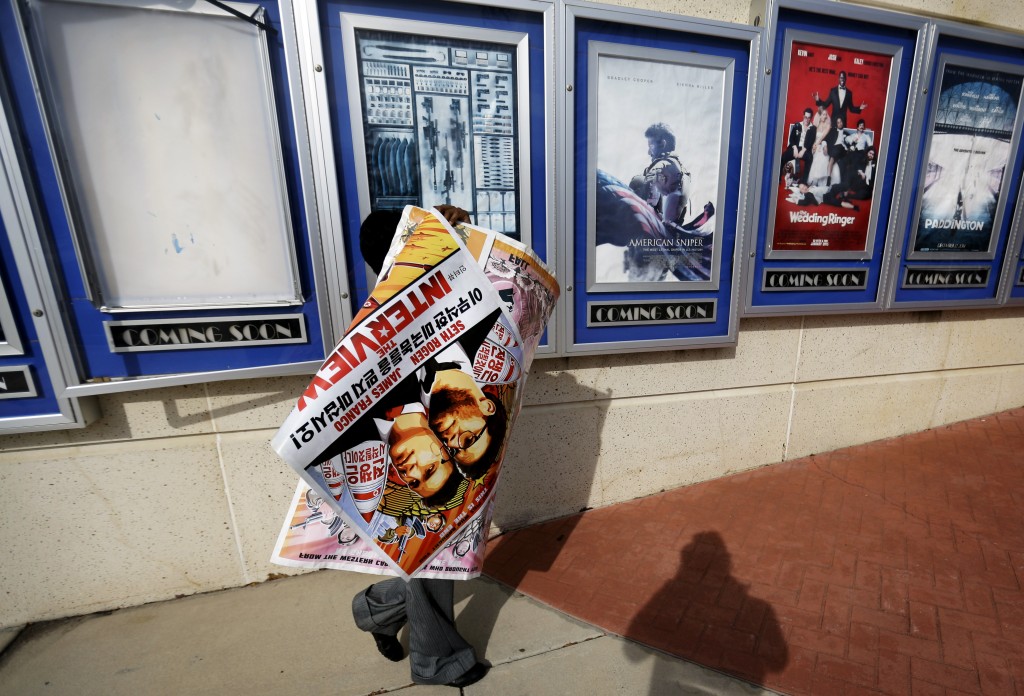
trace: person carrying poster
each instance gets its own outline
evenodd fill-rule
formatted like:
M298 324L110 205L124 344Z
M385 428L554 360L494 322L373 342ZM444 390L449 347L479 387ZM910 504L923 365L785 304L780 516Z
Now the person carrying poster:
M333 567L399 576L371 586L353 598L353 616L359 628L371 633L382 656L393 661L404 658L404 651L396 637L402 625L410 624L409 662L415 683L465 686L481 679L488 670L458 633L454 621L452 579L467 579L479 575L500 467L511 424L519 410L525 376L536 345L523 345L519 328L484 270L500 235L479 229L453 229L437 214L409 206L397 220L382 221L380 212L366 222L361 246L368 262L380 263L378 283L336 349L320 369L273 441L274 448L303 477L272 560L294 566ZM527 248L517 252L523 264L536 270L530 277L557 298L558 285ZM463 218L465 212L448 208L449 219ZM516 285L521 297L533 291L520 283ZM389 248L378 237L395 233Z
M474 650L459 633L454 620L453 581L449 579L392 578L375 584L358 593L352 600L353 618L358 628L371 634L379 652L391 662L404 658L404 651L396 636L404 625L409 624L410 667L414 681L421 683L438 683L461 687L477 682L486 675L487 667L477 661ZM427 425L427 414L432 419L438 416L429 399L433 392L436 373L445 373L450 363L440 364L441 355L456 353L461 360L454 368L461 374L465 368L466 350L456 342L416 371L421 397L395 419L412 418L411 427L417 428L427 450L425 460L420 462L415 451L398 452L392 459L396 472L406 484L408 491L397 485L391 488L391 497L405 497L413 507L403 509L385 496L380 508L403 522L387 541L411 533L425 537L427 527L436 532L444 526L443 511L464 502L468 481L455 473L454 453L448 452L448 459L442 456L445 445L442 435ZM399 216L378 216L363 223L360 238L364 257L376 274L380 274L384 258L374 247L401 223ZM449 223L468 221L468 215L459 208L445 208ZM419 508L414 498L423 496ZM424 515L412 515L414 509ZM424 523L417 526L422 516Z
M1012 141L1018 118L1024 75L977 67L943 62L940 91L935 104L926 169L923 173L913 252L990 253L998 206L1004 192L1003 176L1010 161Z
M772 210L771 252L807 252L826 257L830 252L866 252L877 205L872 204L876 162L872 159L869 186L864 183L863 172L867 166L867 148L880 140L888 122L884 106L869 108L871 104L886 105L889 91L893 56L869 50L867 43L855 43L848 47L831 46L793 39L788 44L788 77L780 104L780 165ZM859 116L856 131L849 121Z

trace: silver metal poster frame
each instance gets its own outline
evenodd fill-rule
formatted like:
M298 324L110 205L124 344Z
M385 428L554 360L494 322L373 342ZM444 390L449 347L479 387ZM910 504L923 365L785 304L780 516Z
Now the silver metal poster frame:
M1018 297L1012 297L1012 292L1015 287L1024 288L1024 273L1017 269L1024 269L1022 258L1024 254L1024 185L1021 185L1016 203L1013 208L1014 216L1001 271L998 299L1001 304L1012 305L1024 305L1024 292Z
M332 229L331 218L318 197L321 161L312 145L314 141L307 124L308 108L300 85L313 70L300 71L299 38L291 0L279 0L282 42L284 47L285 69L290 87L287 97L294 126L296 151L299 162L299 175L308 230L307 237L312 264L312 283L318 302L316 319L320 325L323 351L325 356L351 320L348 280L344 272L345 258L343 246L333 244L336 238L323 232ZM62 395L90 407L93 403L89 396L210 382L296 375L307 376L319 367L322 359L257 367L136 377L112 381L88 382L81 378L82 371L75 352L66 342L62 348L60 364L63 377ZM61 323L63 301L53 291L54 284L48 280L43 285L45 315L58 322L60 335L75 335L69 324ZM221 10L201 0L192 0L197 12L225 14ZM36 85L37 109L48 135L52 131ZM33 224L34 248L42 245L40 233ZM22 52L29 55L27 38L21 28ZM67 197L62 177L57 178L67 211ZM38 269L48 268L46 261L40 256ZM229 2L234 8L246 7ZM46 277L53 271L44 271Z
M886 276L887 284L884 289L885 309L891 311L904 311L918 309L964 309L992 307L1004 302L1015 303L1008 298L1014 281L1010 255L1015 246L1014 235L1015 229L1024 234L1019 212L1015 217L1010 228L1002 266L993 263L992 272L1003 272L997 283L995 297L983 299L954 299L938 301L896 301L895 297L902 284L903 275L900 271L903 261L902 252L908 231L910 216L916 212L916 201L913 197L914 187L904 175L899 181L901 185L894 192L894 206L898 203L899 213L887 239L887 253L890 259L890 268ZM918 92L925 92L932 81L933 71L937 66L938 46L941 35L951 35L963 39L1005 47L1024 49L1024 35L980 27L947 20L929 20L928 48L916 86ZM923 108L915 117L914 128L905 140L918 145L925 136L926 125ZM1024 186L1017 200L1017 212L1024 204ZM928 259L941 260L928 254Z
M564 93L557 103L556 131L569 134L559 142L556 164L561 190L568 193L559 198L558 207L561 249L559 276L563 281L563 291L559 301L561 344L566 355L616 353L730 345L735 343L739 317L740 266L739 255L746 246L746 238L752 226L751 170L759 147L758 102L763 74L764 31L760 28L701 19L691 19L659 12L614 7L580 0L564 0L559 7L560 28L556 69ZM572 193L575 173L573 133L574 129L575 80L574 67L576 19L589 19L662 30L721 37L749 43L749 67L745 92L747 109L743 115L743 144L740 164L737 221L729 305L729 323L726 335L688 339L669 338L640 341L622 341L598 343L576 343L574 339L574 300L573 273L575 219ZM700 298L688 298L680 301L705 301Z
M274 93L266 31L258 31L257 38L262 59L261 66L264 77L264 92L261 96L271 128L268 139L275 146L277 169L278 195L285 226L280 235L287 250L286 264L291 278L292 297L273 301L184 302L180 304L149 304L113 305L104 298L101 290L100 269L91 251L88 239L90 224L79 200L84 195L71 163L69 139L70 124L66 123L56 97L55 78L47 67L47 62L40 54L49 54L48 41L42 33L27 26L23 15L19 15L20 31L23 38L23 48L33 71L32 77L38 96L52 158L59 175L59 185L78 262L88 297L100 311L111 313L145 311L185 311L201 309L233 309L294 306L302 303L293 221L289 207L281 145L280 127L277 121L276 98ZM35 0L56 3L114 7L146 11L181 13L234 18L229 13L202 0L195 0L189 5L167 2L149 3L142 0ZM262 20L263 10L259 5L230 2L230 6L249 16ZM286 0L281 0L282 20L287 13Z
M0 356L20 355L24 353L23 345L16 325L10 304L11 298L5 286L4 279L0 276L0 329L2 329L2 340L0 340Z
M753 230L743 256L744 295L742 317L782 316L878 312L884 309L898 250L893 237L902 237L900 224L901 210L897 203L901 198L903 190L911 188L906 182L909 155L915 142L915 133L922 116L917 104L921 86L927 78L926 58L931 48L929 21L925 18L899 12L827 0L766 0L763 13L752 7L752 22L763 23L766 28L765 70L770 73L774 60L774 46L780 9L834 17L838 7L848 21L880 24L900 28L916 34L903 136L894 181L893 202L886 231L886 240L880 264L880 275L875 300L868 302L753 305L754 288L762 282L754 273L757 255L764 250L757 244L757 226ZM772 76L766 77L759 104L758 123L766 123L768 115L768 93ZM760 147L752 170L759 173L765 169L764 157L776 155L766 153ZM754 210L760 211L762 187L758 182L754 187Z
M47 371L47 377L56 395L57 412L50 414L0 418L0 433L24 432L83 427L100 414L94 399L66 398L67 375L74 374L74 357L61 321L58 300L48 274L46 258L38 241L39 237L37 208L26 183L24 166L25 158L8 117L9 101L4 78L0 73L0 208L19 278L31 315L25 321L32 321L38 340L38 348ZM36 384L26 364L24 370L31 386Z
M323 247L329 294L342 300L338 303L333 335L337 341L354 316L346 268L345 235L357 233L345 229L341 200L341 192L337 176L339 169L335 154L328 85L331 67L325 57L319 21L317 0L294 0L295 27L302 70L301 77L305 118L309 128L309 146L312 157L311 178L318 204L316 213L323 231ZM544 148L548 162L544 205L546 222L546 258L549 266L556 268L558 247L555 235L557 211L553 167L556 149L554 85L554 34L555 16L554 3L548 0L492 0L487 6L536 13L542 17L544 38L544 101L543 105L545 117ZM547 344L539 346L535 358L561 356L558 327L560 309L556 309L549 324ZM359 202L360 210L368 210L368 200ZM472 5L480 3L464 0L454 0L461 4ZM365 266L367 277L373 278L371 268ZM351 138L350 134L338 134L342 138Z

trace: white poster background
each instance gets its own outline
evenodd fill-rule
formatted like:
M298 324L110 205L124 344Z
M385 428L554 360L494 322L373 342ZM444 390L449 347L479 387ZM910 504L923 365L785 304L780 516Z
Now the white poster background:
M597 91L597 151L596 166L628 185L632 177L642 173L651 162L644 132L650 125L661 122L667 124L677 136L675 152L691 175L691 215L696 216L708 200L717 203L720 174L721 124L726 73L722 69L602 55L598 62L599 87ZM606 244L597 246L597 281L602 282L626 282L630 281L623 268L624 248ZM717 231L716 216L711 222Z

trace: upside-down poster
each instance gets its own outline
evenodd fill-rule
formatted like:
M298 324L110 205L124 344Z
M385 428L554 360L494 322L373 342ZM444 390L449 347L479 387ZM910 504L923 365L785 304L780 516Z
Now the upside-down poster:
M410 206L406 209L376 287L337 347L323 364L272 441L273 447L303 478L287 516L273 560L288 566L334 567L401 576L468 578L478 576L498 478L512 424L519 410L527 370L558 293L557 281L528 248L495 232L463 225L454 231L435 213Z

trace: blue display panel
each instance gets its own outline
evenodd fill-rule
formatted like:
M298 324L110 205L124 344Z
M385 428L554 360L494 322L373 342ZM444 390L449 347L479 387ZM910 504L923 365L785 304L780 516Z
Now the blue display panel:
M922 134L913 151L914 173L904 200L905 214L900 231L900 263L892 281L891 308L908 308L989 306L1000 302L1001 271L1018 274L1010 280L1010 297L1019 280L1020 263L1004 262L1021 186L1024 151L1020 146L1024 115L1024 42L1020 37L939 21L930 78L926 86L929 96L922 119Z
M750 215L744 183L753 141L753 97L758 83L761 33L759 29L624 10L568 5L564 42L567 90L564 132L574 134L565 146L566 236L564 333L567 353L585 353L730 344L735 341L737 284L735 252Z
M56 415L61 413L61 406L49 377L39 338L35 328L18 270L16 266L5 220L0 216L0 277L5 292L0 301L9 312L10 320L4 323L2 340L3 346L12 348L0 354L0 429L6 419Z
M851 6L796 1L773 3L774 15L769 18L770 70L763 107L766 132L758 174L758 229L748 248L745 271L745 314L799 314L880 310L884 305L882 293L887 265L887 233L898 210L893 199L904 169L904 142L912 127L913 99L910 87L926 38L926 20L874 9Z
M88 399L70 399L59 396L65 383L59 365L58 339L53 333L54 317L47 316L42 299L48 289L39 287L28 240L34 230L34 223L21 170L22 157L6 114L9 95L4 75L0 74L0 154L0 432L30 431L83 426L95 415L95 403Z
M554 259L549 218L551 193L549 148L550 100L546 76L550 70L546 49L553 13L551 3L526 1L480 5L458 2L420 1L356 2L329 0L317 4L316 17L325 66L324 89L330 123L331 141L348 273L356 307L366 299L375 281L360 252L358 232L362 221L373 210L401 210L406 205L455 205L468 211L475 223L524 241L547 263ZM545 352L546 336L538 353Z
M247 73L263 71L270 109L267 123L253 126L273 133L279 142L282 221L269 226L285 243L289 253L248 248L244 239L223 247L224 220L211 218L203 232L211 250L203 267L194 266L180 276L181 295L186 298L201 294L197 288L227 271L224 264L245 263L246 267L230 269L239 278L246 278L249 259L263 258L264 269L288 266L294 270L292 285L293 293L288 300L260 299L258 289L265 270L250 269L250 285L258 290L247 296L228 294L199 302L136 299L118 304L110 277L142 285L148 273L175 280L164 259L186 258L201 234L183 224L169 239L164 256L136 256L131 250L102 249L89 218L89 177L70 177L76 165L69 139L80 124L58 110L62 102L47 92L42 72L41 23L28 4L0 2L0 64L9 79L11 95L9 118L15 123L28 157L25 177L39 205L41 243L52 259L51 282L58 288L69 342L77 350L78 374L69 376L70 386L135 380L144 387L146 377L165 375L204 375L232 370L240 377L282 371L295 364L316 363L325 355L327 300L319 289L319 231L307 215L314 207L303 180L303 158L308 156L303 124L294 121L294 97L289 72L297 69L285 37L293 31L288 0L259 4L261 29L216 9L188 10L222 23L232 22L261 37L262 57L253 56L252 62L265 62L265 69L246 64ZM193 103L181 128L197 137L250 123L226 123L216 102ZM226 186L216 192L224 203L215 210L243 211L226 221L243 236L246 225L267 227L263 220L246 220L244 211L257 209L244 186ZM168 100L191 92L188 84L163 82L155 75L146 90ZM143 192L148 181L161 175L159 157L140 157L136 177ZM110 113L130 112L136 105L124 101L107 104ZM147 4L117 10L167 15ZM100 3L78 3L101 14L111 6ZM124 198L136 204L143 193L126 189ZM153 124L167 123L166 114L147 113ZM105 278L100 256L118 271ZM152 233L154 229L138 226L139 238ZM147 51L136 42L125 42L132 50ZM227 70L228 93L235 87ZM128 58L117 63L124 72ZM155 137L154 150L164 145ZM191 153L201 160L203 151Z

